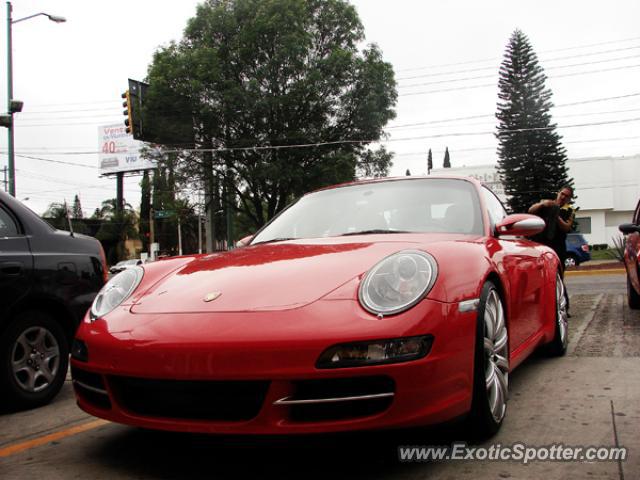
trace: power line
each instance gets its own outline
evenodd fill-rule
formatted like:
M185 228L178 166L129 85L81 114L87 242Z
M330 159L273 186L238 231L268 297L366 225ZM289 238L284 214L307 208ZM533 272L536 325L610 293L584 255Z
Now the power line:
M427 82L416 83L405 85L399 85L399 88L410 88L420 86L432 85L446 83L490 78L494 78L498 76L500 72L496 71L493 74L459 78L450 79ZM632 55L634 56L621 57L621 58L590 62L556 67L557 68L570 68L578 66L592 65L596 64L607 63L622 60L633 59L640 58L640 55ZM590 73L593 71L589 71L585 72L574 72L570 74L552 75L547 78L555 78L585 73ZM623 69L630 66L620 66L618 67L614 67L611 69ZM606 72L610 70L602 70Z
M473 89L479 88L494 87L498 86L494 83L489 83L487 84L480 84L456 87L445 89L429 90L420 92L400 93L398 95L399 97L406 96L411 96L454 91ZM578 75L585 75L625 69L640 67L640 64L618 67L614 67L607 69L603 69L565 74L549 76L546 78L555 79L555 78L568 77ZM494 76L497 77L498 73Z
M479 132L453 132L441 134L399 138L395 139L353 140L341 140L290 145L258 145L247 147L226 147L205 149L201 148L191 149L167 149L163 153L193 153L216 152L279 150L284 150L296 148L310 148L326 146L343 145L359 145L373 143L385 143L418 140L434 138L466 136L495 135L496 131L483 131ZM640 116L635 118L595 122L576 124L506 130L501 130L497 133L514 133L519 132L548 130L556 128L560 129L626 123L640 121ZM74 155L95 154L102 153L97 151L90 152L50 152L49 155Z
M52 118L50 117L40 117L24 119L20 122L21 126L25 126L21 123L25 121L32 122L40 121L61 120L69 120L84 119L88 120L102 118L114 118L118 114L107 114L105 115L97 115L83 116L79 115L59 117Z
M24 124L20 123L19 128L45 127L55 127L78 126L86 126L95 128L106 123L113 124L118 123L122 123L120 118L109 121L104 121L96 123L86 123L88 122L72 123L67 122L59 123L33 124Z
M68 165L81 167L95 169L99 169L99 167L90 165L76 163L57 160L37 157L31 156L26 155L16 154L17 157L25 158L35 160L48 162Z
M22 115L38 114L70 113L85 112L113 111L115 109L109 108L91 108L87 109L65 110L34 111L34 112L25 111ZM485 75L447 80L406 85L400 85L399 88L406 88L451 82L455 82L478 79L491 78L496 75ZM567 68L618 61L627 59L638 58L638 55L622 57L611 59L606 59L569 65L563 65L547 68L550 69ZM591 56L600 54L640 48L639 46L615 49L556 58L547 60L548 61L554 61L586 56ZM401 80L459 73L463 73L471 71L478 71L496 67L483 67L475 69L463 70L451 72L445 72L433 73L411 77L399 78ZM628 68L634 68L640 65L634 65L582 72L577 72L561 75L553 75L550 78L596 73ZM60 119L90 118L98 116L89 116L85 117L77 116L72 117L61 117ZM480 85L464 87L461 89L476 88L480 88L490 85ZM36 121L49 119L48 118L29 118L25 120ZM68 103L64 104L47 104L52 106L61 105L71 105L74 103ZM423 92L415 92L407 95L419 94ZM89 102L78 102L74 104L84 104ZM101 115L102 118L112 116L110 115ZM431 92L450 91L450 89ZM50 126L45 124L32 126ZM571 47L568 49L574 49L580 47ZM94 103L107 103L102 101ZM565 49L553 50L560 51ZM113 113L114 116L119 114Z
M76 105L82 105L89 104L87 105L99 104L116 103L113 98L109 100L97 100L74 102L55 103L51 104L34 104L33 107L51 107L55 106Z
M539 53L550 53L563 51L576 50L583 48L588 48L592 47L626 42L640 40L640 37L634 37L625 39L603 42L578 46L547 50L540 51ZM426 69L469 64L478 63L484 63L501 59L501 57L492 57L487 59L458 62L443 64L430 65L419 67L414 67L406 69L400 69L397 71L412 71Z
M90 111L112 111L118 108L90 108L88 109L62 110L40 111L25 111L21 112L21 115L38 114L61 113L89 112Z
M398 81L410 80L414 79L431 77L436 76L441 76L482 71L487 70L498 70L500 65L492 65L470 69L459 70L422 74L409 77L402 77L395 79ZM610 53L622 51L640 49L640 46L635 46L626 48L611 50L600 52L593 52L585 54L561 57L543 60L539 60L539 63L546 63L554 61L566 60L576 58L599 55L605 53ZM628 59L638 57L635 55L622 57L611 59L596 60L591 62L585 62L577 64L552 66L543 68L546 70L550 70L588 65L592 64L609 62Z
M385 127L385 130L391 130L409 128L414 128L427 125L438 125L444 123L449 123L455 121L484 118L495 118L495 114L487 114L483 115L477 115L465 117L460 117L448 119L428 121L426 122L418 122L410 124L392 125L394 126ZM596 115L637 112L640 111L640 109L637 108L633 109L626 109L609 111L591 112L572 114L558 115L554 115L553 118L561 118L580 117ZM478 122L471 124L465 124L465 126L480 125L488 125L487 122ZM462 126L464 125L458 124L454 126Z
M630 136L628 137L624 137L604 138L583 140L567 141L562 141L562 144L571 144L592 143L616 141L636 140L640 139L640 136ZM496 145L459 149L452 149L451 153L480 151L489 150L495 150L498 146L496 142ZM423 151L399 153L394 155L394 157L411 156L426 156L426 150ZM537 144L531 144L535 146Z

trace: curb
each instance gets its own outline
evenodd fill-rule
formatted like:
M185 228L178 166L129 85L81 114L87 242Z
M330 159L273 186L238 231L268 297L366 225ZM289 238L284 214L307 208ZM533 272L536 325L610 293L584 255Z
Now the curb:
M582 270L577 270L565 271L565 276L578 276L601 275L615 275L613 274L625 275L627 271L623 268L617 268L615 269L604 269Z

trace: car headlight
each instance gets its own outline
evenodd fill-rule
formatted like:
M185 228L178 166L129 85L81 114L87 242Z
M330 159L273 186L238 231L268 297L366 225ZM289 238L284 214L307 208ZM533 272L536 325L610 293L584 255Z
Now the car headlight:
M404 362L418 359L427 355L430 351L434 338L430 335L422 336L410 337L382 340L359 342L335 345L324 351L320 356L316 364L317 368L344 368Z
M142 279L143 275L143 269L139 267L133 267L125 270L111 278L102 288L95 298L90 310L90 318L94 320L99 317L103 316L112 311L131 295Z
M424 252L412 250L406 250L394 254L382 260L368 272L359 288L359 300L363 307L370 312L377 315L387 315L399 313L410 308L419 302L431 289L437 277L437 264L432 256Z

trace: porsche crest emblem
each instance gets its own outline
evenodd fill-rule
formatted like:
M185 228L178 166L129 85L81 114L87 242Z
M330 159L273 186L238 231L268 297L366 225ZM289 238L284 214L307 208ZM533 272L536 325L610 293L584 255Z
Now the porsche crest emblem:
M210 302L215 300L220 297L222 293L218 291L214 291L216 292L211 292L206 294L203 299L205 303L206 302Z

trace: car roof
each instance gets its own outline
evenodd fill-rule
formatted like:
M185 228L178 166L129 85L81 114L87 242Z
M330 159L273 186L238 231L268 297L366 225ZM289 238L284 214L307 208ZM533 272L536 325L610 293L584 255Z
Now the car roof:
M432 175L426 176L422 175L394 177L388 177L370 178L352 181L320 188L307 193L307 195L316 192L334 189L360 185L382 183L400 181L429 180L437 179L438 180L446 179L453 180L460 180L467 181L476 185L476 186L480 186L481 182L474 178L469 176L455 175L439 175Z

